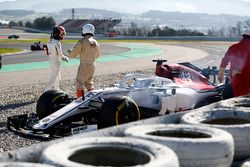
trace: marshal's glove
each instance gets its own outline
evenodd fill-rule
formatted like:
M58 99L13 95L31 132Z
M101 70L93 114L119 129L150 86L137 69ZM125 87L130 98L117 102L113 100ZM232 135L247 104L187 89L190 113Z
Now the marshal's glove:
M68 62L69 60L70 59L66 56L63 56L62 61Z

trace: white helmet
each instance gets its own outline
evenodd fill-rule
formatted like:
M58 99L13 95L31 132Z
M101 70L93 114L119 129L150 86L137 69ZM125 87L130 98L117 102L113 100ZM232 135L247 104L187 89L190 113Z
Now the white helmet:
M242 35L246 35L250 36L250 29L246 29L248 30L244 30L242 33Z
M90 24L85 24L82 28L82 35L89 34L94 35L95 29L94 25Z

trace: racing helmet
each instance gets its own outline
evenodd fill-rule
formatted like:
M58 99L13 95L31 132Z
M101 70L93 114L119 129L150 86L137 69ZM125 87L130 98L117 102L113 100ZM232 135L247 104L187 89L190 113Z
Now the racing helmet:
M250 36L250 29L247 29L242 32L242 36L247 35L245 36Z
M92 35L93 36L95 32L95 28L94 25L90 24L85 24L82 28L82 33L83 37L85 35Z
M66 36L66 31L64 27L62 26L55 26L54 28L53 26L52 34L52 38L59 40L65 39L64 38L65 34Z

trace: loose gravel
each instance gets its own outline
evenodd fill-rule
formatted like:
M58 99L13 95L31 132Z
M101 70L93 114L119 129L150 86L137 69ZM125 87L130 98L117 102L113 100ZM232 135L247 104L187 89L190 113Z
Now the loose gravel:
M23 147L46 141L43 139L39 139L31 137L27 137L21 136L15 133L10 131L6 128L7 124L7 117L17 115L29 113L31 112L35 112L36 108L36 103L38 99L42 93L46 83L39 83L35 84L22 85L15 87L10 87L0 88L0 120L0 153L3 152L17 149ZM95 87L96 89L113 86L114 82L121 79L126 73L116 73L118 74L103 75L95 76L94 79ZM67 93L71 97L75 97L75 80L64 80L60 82L61 89ZM139 72L147 74L153 74L155 69L149 69L142 71L134 71Z
M36 108L36 103L38 99L42 93L46 83L37 83L33 84L30 84L13 87L0 87L0 142L0 153L3 152L17 149L23 147L33 145L37 143L43 142L46 140L37 139L30 137L29 138L18 135L6 129L7 117L17 115L34 112ZM209 56L206 58L192 62L194 65L201 66L205 68L209 65L214 65L218 66L221 58L224 54L226 49L229 45L228 43L223 43L219 44L217 43L213 44L205 43L180 43L176 44L176 45L201 49L209 53ZM94 77L95 88L100 88L109 87L113 85L116 80L120 80L126 73L117 73L115 74L103 75L99 75ZM63 91L70 95L68 96L75 97L75 87L74 80L63 80L60 84ZM152 69L148 69L141 71L134 71L137 72L141 72L147 74L154 74L154 66Z

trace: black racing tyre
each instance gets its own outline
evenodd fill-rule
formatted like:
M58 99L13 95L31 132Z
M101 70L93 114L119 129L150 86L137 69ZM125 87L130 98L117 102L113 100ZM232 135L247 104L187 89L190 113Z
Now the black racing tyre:
M70 102L68 96L65 92L57 90L51 90L44 92L39 98L37 102L36 108L36 112L39 119L41 119L53 113L61 108Z
M180 121L181 123L190 124L195 124L195 125L211 127L220 129L224 130L228 132L233 136L234 142L235 152L234 159L237 160L242 160L250 157L250 114L249 110L245 110L241 108L216 108L212 109L205 109L198 111L193 111L185 114L181 117Z
M0 167L56 167L51 165L46 164L42 164L29 162L0 162Z
M112 126L130 122L140 120L140 111L137 105L132 98L131 98L127 96L111 96L113 97L106 98L105 101L100 110L98 113L98 129L104 128Z
M176 155L172 150L157 143L152 142L144 140L127 138L115 137L90 137L88 138L74 138L48 146L42 153L41 157L40 162L57 166L87 167L100 166L127 166L134 167L132 166L157 167L179 167L179 163L178 159Z
M196 126L194 125L172 124L149 124L147 125L140 125L129 128L124 131L125 136L130 137L153 141L164 145L172 149L178 156L181 167L229 167L233 160L234 150L233 139L231 135L225 131L213 128Z

